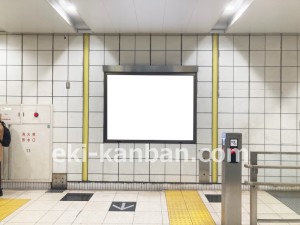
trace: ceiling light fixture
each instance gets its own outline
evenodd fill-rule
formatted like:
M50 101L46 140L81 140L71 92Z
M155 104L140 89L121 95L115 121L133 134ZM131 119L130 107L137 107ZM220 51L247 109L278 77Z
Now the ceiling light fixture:
M243 4L241 4L237 11L235 13L232 17L232 19L228 25L228 27L235 23L243 14L252 3L255 0L247 0L243 1Z
M67 23L77 29L77 32L81 30L86 30L91 32L89 27L87 25L79 15L78 13L75 5L71 3L67 0L46 0Z
M64 9L62 5L61 6L60 1L54 0L47 0L48 2L56 11L69 25L74 26L74 25L70 17Z
M227 5L224 10L223 13L211 31L213 33L217 33L213 31L224 30L224 32L227 28L237 21L240 17L246 10L251 4L254 0L234 0L227 4Z

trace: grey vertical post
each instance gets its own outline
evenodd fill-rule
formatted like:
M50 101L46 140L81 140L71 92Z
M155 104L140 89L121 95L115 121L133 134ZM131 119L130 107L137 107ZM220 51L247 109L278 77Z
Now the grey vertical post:
M239 151L242 147L242 133L223 133L222 140L222 147L225 158L222 163L222 216L221 220L223 225L236 225L241 224L241 206L242 208L241 184L242 156Z
M257 187L254 185L250 185L250 225L257 225Z
M257 188L256 186L251 184L250 187L250 225L256 225L257 223ZM257 178L258 170L257 168L251 168L250 171L250 182L257 182ZM251 152L250 155L250 161L251 165L257 165L257 153L255 152Z

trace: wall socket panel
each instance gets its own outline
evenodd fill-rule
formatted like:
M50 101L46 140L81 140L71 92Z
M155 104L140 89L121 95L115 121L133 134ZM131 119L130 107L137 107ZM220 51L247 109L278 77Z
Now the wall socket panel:
M202 162L200 159L199 161L199 182L202 183L208 183L209 181L209 169L210 163L208 162ZM207 159L206 156L203 156L204 159Z

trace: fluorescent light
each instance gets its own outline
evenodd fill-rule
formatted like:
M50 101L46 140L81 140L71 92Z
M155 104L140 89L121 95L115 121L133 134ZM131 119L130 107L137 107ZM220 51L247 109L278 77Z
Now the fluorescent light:
M245 0L243 3L236 12L233 16L232 19L229 24L228 27L235 23L243 14L251 4L254 1L252 0Z
M58 2L62 9L67 13L72 15L76 15L78 14L77 11L76 6L68 1L64 0L58 0Z
M76 9L77 8L73 5L68 5L66 8L67 11L70 12L77 12Z
M89 28L79 15L78 13L75 5L71 3L67 0L47 0L48 2L64 20L70 25L78 30L90 30Z
M47 0L48 2L56 11L69 25L74 26L71 19L64 9L60 3L62 1L51 0Z
M212 29L212 31L217 30L225 30L240 18L240 17L246 10L251 4L254 1L252 0L233 0L227 4L223 12L223 13L215 25Z
M235 7L235 6L231 4L227 6L224 11L226 12L230 12L234 11Z

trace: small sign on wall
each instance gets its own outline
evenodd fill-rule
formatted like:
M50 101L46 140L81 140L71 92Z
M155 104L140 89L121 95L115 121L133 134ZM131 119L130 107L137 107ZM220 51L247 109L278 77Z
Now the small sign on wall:
M236 139L230 139L230 147L237 147L238 145L238 140Z

